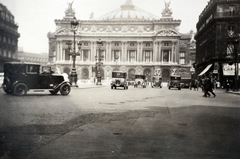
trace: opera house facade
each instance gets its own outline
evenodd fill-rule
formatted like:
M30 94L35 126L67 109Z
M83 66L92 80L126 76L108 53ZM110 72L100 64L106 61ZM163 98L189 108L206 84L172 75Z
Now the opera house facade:
M184 79L190 79L192 73L192 65L195 61L191 57L190 52L195 46L194 36L192 32L187 34L182 34L178 32L182 20L174 20L172 17L172 12L170 8L170 3L165 3L160 17L154 15L134 6L131 0L126 0L125 4L121 5L119 9L117 9L98 18L91 17L89 20L78 20L79 26L76 32L76 43L75 41L76 51L80 53L76 58L76 70L78 78L78 82L87 83L93 82L96 75L96 55L102 57L102 62L100 70L103 84L108 84L111 79L112 71L118 70L127 72L128 80L134 80L135 75L146 75L146 80L151 81L153 75L158 75L162 76L163 83L167 81L171 75L180 75ZM67 45L68 41L73 41L73 32L71 28L71 22L75 16L75 11L70 3L65 12L63 19L55 20L56 28L55 32L48 32L49 46L49 55L52 64L54 64L57 72L70 74L73 62ZM78 51L78 43L81 42L81 49ZM102 46L97 45L100 38Z

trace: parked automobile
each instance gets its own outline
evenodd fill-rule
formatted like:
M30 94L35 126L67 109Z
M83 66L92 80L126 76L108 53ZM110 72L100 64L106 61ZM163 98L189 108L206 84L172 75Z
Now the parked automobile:
M140 86L140 87L145 88L146 88L146 84L147 86L146 82L145 77L146 79L145 75L135 75L135 79L134 88L136 88Z
M151 83L152 89L154 87L158 87L162 88L162 77L160 76L153 76L152 79L152 85Z
M9 63L4 63L4 75L3 90L8 94L12 94L21 96L27 94L27 91L32 90L42 91L47 90L52 94L56 94L60 91L61 95L67 95L70 93L71 89L71 84L67 81L65 81L63 76L61 75L53 74L53 73L50 66L42 67L38 64L25 63L19 62L7 62ZM41 68L42 70L39 69Z
M180 82L181 88L189 88L190 87L191 79L187 78L183 79L182 77L181 80L181 84Z
M126 72L118 71L113 71L112 74L112 76L111 89L115 88L116 89L118 87L123 87L124 89L128 89L128 86L126 78L127 76Z
M181 88L189 88L189 85L191 84L181 82L180 84Z
M128 81L128 86L134 86L135 81L133 80L128 80L127 83Z
M180 86L181 80L181 76L173 75L175 76L170 76L170 78L168 82L168 87L169 89L174 88L178 88L176 89L181 90L181 84Z

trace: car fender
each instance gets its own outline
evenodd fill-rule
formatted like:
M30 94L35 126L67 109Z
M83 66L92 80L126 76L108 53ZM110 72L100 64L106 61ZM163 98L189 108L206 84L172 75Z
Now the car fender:
M69 84L67 85L71 86L71 83L67 81L64 81L62 82L53 88L55 90L60 89L60 87L64 84Z
M15 81L12 85L12 89L14 89L15 85L19 83L24 83L27 87L28 90L28 86L25 82L21 81Z

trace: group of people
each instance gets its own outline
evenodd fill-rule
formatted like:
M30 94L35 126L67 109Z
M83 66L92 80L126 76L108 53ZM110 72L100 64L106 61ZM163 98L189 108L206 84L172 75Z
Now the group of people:
M213 97L216 97L216 95L213 90L214 85L213 84L210 78L209 77L205 77L204 81L203 79L202 88L204 93L203 97L210 97L212 93Z
M192 78L190 84L190 90L195 89L193 90L198 90L198 87L201 87L203 92L204 92L203 98L204 97L210 97L212 93L213 97L216 97L216 95L213 90L214 86L214 85L210 78L206 76L205 78L201 78L203 79L199 81L196 79Z

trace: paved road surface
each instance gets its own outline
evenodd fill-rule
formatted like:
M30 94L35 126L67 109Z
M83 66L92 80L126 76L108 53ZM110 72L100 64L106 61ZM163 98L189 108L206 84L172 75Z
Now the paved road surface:
M4 94L2 90L0 92L0 98L1 102L0 107L0 158L14 158L49 159L102 158L138 158L136 159L155 158L178 159L193 158L206 159L225 158L234 159L240 158L240 122L239 96L232 94L227 94L222 91L217 91L217 98L202 98L202 91L191 91L186 89L180 90L174 90L151 88L142 89L130 87L129 90L112 90L108 87L99 87L95 88L83 88L73 89L69 96L54 95L49 95L48 92L38 93L29 92L28 96L22 97L18 97Z

